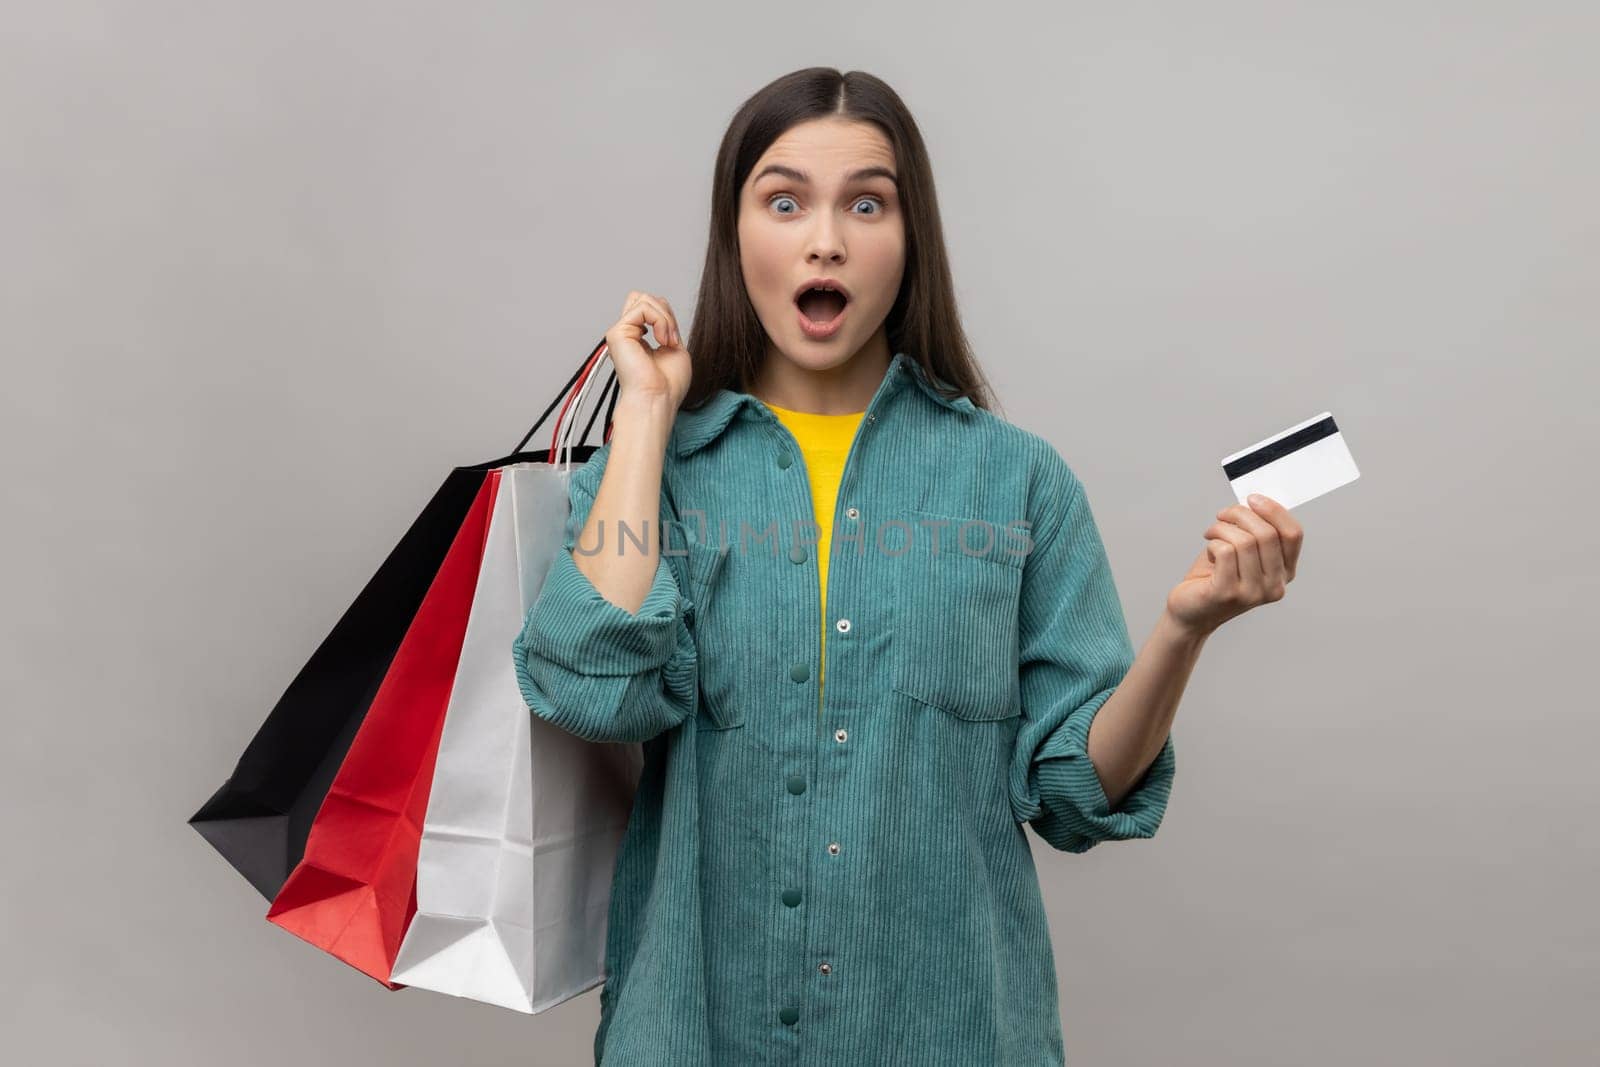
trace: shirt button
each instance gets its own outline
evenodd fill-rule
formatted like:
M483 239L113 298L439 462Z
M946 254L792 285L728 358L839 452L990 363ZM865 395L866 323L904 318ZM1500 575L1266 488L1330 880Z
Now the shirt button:
M785 905L792 908L798 906L801 901L801 892L797 889L786 889L782 895L782 900Z
M830 975L832 971L831 963L824 961L819 964L819 970L822 975Z
M802 563L806 560L807 555L805 548L799 545L794 545L789 552L789 557L791 561L797 564Z
M801 662L796 664L791 667L790 676L792 680L798 683L803 683L809 678L809 669L806 663Z
M847 731L842 728L836 730L834 736L837 743L845 743L848 737Z
M806 788L806 783L804 777L800 775L792 775L787 780L787 786L788 792L795 795L799 795L804 793Z
M836 630L842 634L847 633L851 630L851 621L847 618L842 618L836 621Z
M780 469L787 469L792 463L792 457L787 451L780 451L777 458L777 463Z
M830 855L838 855L840 852L840 845L836 842L832 842L826 847Z
M868 422L876 422L876 413L869 413L865 416Z
M786 1025L792 1026L796 1024L799 1017L799 1013L797 1009L793 1007L785 1007L780 1010L779 1016L782 1023Z
M852 506L847 509L846 513L848 518L853 520L859 518L859 512L857 508Z

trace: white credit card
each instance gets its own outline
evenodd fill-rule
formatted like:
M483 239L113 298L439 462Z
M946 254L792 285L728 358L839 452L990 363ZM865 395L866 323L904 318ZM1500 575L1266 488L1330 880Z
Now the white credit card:
M1258 492L1290 509L1356 479L1360 476L1351 454L1330 413L1324 412L1224 458L1220 463L1240 504L1248 505L1247 496Z

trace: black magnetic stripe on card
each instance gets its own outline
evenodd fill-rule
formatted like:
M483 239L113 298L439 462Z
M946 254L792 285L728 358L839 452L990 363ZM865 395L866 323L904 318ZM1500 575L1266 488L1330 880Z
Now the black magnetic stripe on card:
M1338 429L1331 415L1233 461L1224 465L1225 476L1231 481L1337 433Z

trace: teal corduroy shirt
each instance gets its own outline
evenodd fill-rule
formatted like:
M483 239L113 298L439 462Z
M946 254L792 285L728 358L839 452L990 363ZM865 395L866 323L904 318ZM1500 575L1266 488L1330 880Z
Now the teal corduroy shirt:
M678 412L665 453L662 526L668 539L650 591L636 615L604 600L571 557L611 450L607 444L573 474L566 542L513 644L518 679L533 714L595 743L642 742L646 760L614 873L595 1060L603 1065L1042 1065L1065 1063L1053 950L1025 823L1053 848L1080 854L1100 841L1152 837L1162 820L1175 771L1171 737L1133 791L1112 811L1085 747L1092 717L1129 670L1134 654L1105 551L1081 483L1050 442L960 398L941 397L915 359L897 352L858 426L840 484L826 605L827 685L818 699L822 636L810 490L797 441L754 395L721 388L703 407ZM616 552L616 531L606 529L601 551Z

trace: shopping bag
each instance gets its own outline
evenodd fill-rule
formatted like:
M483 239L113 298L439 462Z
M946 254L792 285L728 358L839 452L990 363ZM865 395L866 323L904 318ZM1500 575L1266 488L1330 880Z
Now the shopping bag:
M502 469L465 641L446 714L417 864L417 908L397 957L390 980L535 1014L603 982L604 947L611 877L644 757L641 745L593 745L535 718L524 702L508 650L564 541L571 466L558 463L521 463Z
M521 460L542 460L548 453L522 451L554 409L565 401L581 377L587 384L603 346L594 349L507 458L453 469L406 533L280 697L224 782L187 822L269 901L276 897L288 875L303 857L308 831L394 657L396 651L489 469ZM591 415L578 444L569 447L569 456L583 462L598 446L585 443L595 418ZM615 385L614 372L600 399Z
M278 894L289 872L302 857L309 828L417 609L483 481L483 470L462 468L452 471L392 552L286 690L240 758L234 772L188 822L269 901Z
M415 881L418 844L444 716L463 641L499 471L490 471L482 478L480 488L393 661L309 830L305 853L272 902L266 918L387 985L397 949L416 906Z
M445 712L464 637L499 475L498 464L485 471L478 493L412 621L311 826L303 856L273 901L266 918L392 988L400 988L388 979L398 948L416 906L415 881L418 846Z

